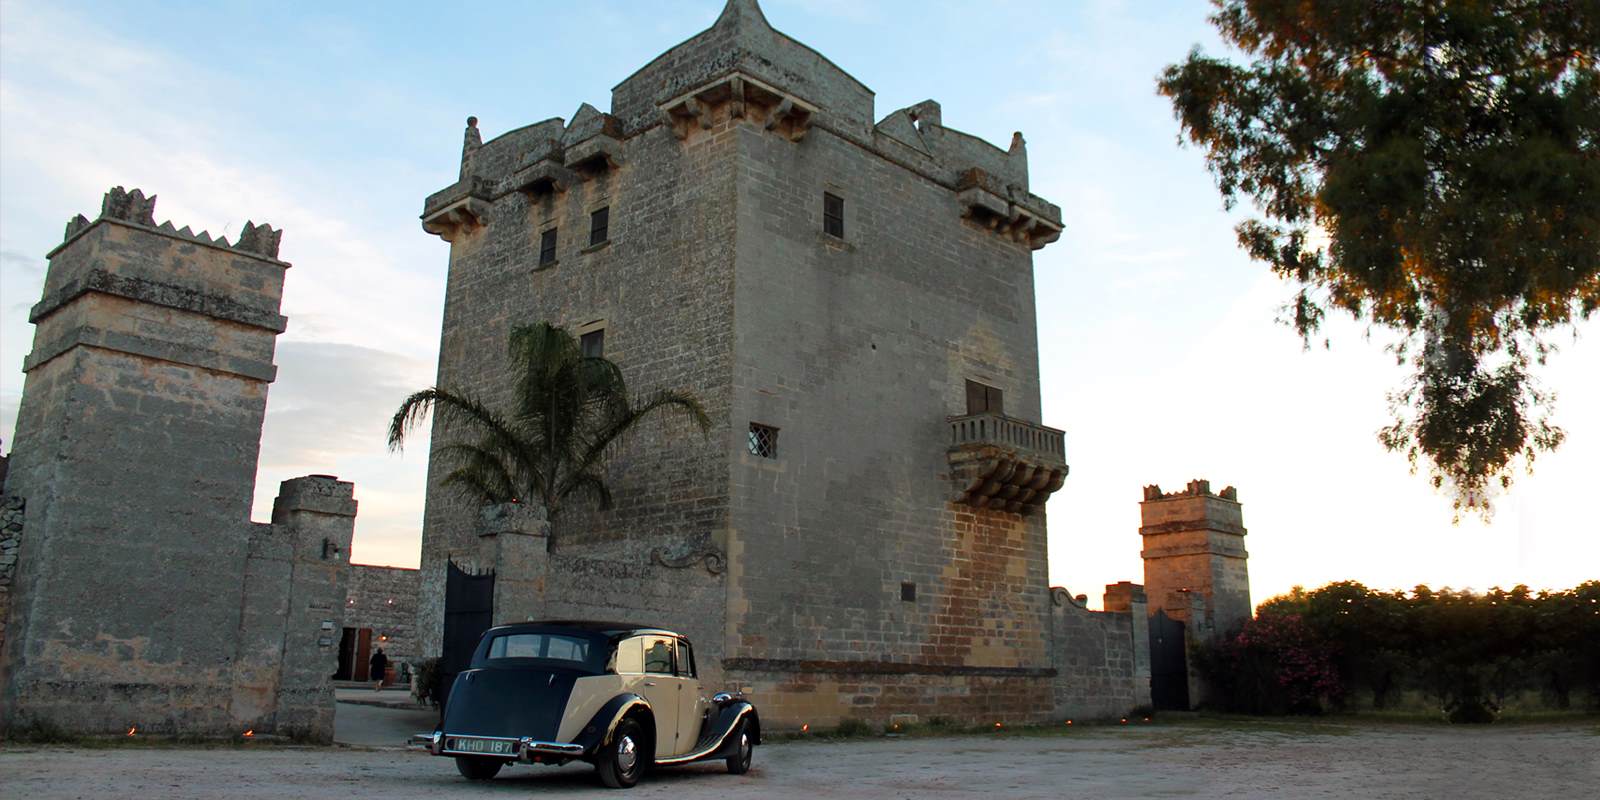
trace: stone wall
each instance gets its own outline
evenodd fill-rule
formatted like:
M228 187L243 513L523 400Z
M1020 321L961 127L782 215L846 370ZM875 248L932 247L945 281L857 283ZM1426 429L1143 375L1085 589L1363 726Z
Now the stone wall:
M1106 587L1105 611L1089 611L1081 598L1075 598L1059 587L1053 590L1052 632L1056 673L1053 683L1054 713L1057 719L1121 718L1136 708L1150 705L1150 672L1148 627L1143 590L1135 584L1123 583Z
M349 586L344 608L342 627L372 629L374 647L381 646L391 661L413 663L422 658L416 634L420 573L418 569L351 564Z
M25 502L23 498L0 493L0 652L3 652L6 635L6 626L12 598L12 590L24 528L25 514Z

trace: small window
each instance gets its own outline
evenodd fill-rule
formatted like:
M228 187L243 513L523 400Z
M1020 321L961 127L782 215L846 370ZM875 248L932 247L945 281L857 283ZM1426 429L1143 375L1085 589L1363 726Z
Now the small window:
M824 223L824 230L826 234L842 239L844 235L844 201L841 197L825 192L823 213Z
M776 428L752 422L749 427L748 448L750 454L764 458L775 459L777 455L778 428Z
M581 354L587 358L599 358L604 356L604 329L600 328L580 335L580 342Z
M675 640L663 637L651 637L644 640L644 673L670 675L674 674L673 653Z
M900 596L902 601L907 602L914 602L916 598L916 584L913 582L902 582Z
M696 667L693 655L692 648L687 641L677 640L677 676L692 678L697 677Z
M614 672L618 674L640 674L644 673L643 660L642 638L631 638L618 643L615 661Z
M542 233L541 237L538 264L542 267L556 262L557 228L550 228Z
M993 413L998 414L1004 414L1003 399L1003 393L1001 389L969 380L966 382L967 414Z
M603 207L591 213L591 225L590 246L595 246L607 242L609 237L609 207Z

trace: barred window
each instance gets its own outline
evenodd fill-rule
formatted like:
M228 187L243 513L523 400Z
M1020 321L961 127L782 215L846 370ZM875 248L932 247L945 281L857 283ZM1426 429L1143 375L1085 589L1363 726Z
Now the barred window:
M776 428L752 422L749 427L748 442L748 449L750 454L765 458L777 458L778 429Z
M591 213L591 225L590 246L594 246L607 242L609 237L609 207L603 207Z
M538 264L542 266L553 264L556 260L557 236L557 228L550 228L542 233L541 237Z
M844 238L844 201L841 197L825 192L823 215L825 233L838 238Z

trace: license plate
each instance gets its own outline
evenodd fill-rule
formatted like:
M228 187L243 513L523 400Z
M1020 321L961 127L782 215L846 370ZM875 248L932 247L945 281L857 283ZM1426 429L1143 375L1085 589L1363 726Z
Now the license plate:
M490 755L514 756L516 742L507 740L458 737L452 737L447 740L447 750L461 752L480 753Z

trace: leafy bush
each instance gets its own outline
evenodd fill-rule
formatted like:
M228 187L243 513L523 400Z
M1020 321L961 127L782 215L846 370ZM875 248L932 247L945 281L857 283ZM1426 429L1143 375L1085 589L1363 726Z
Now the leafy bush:
M1491 722L1514 695L1536 692L1550 708L1570 709L1575 695L1584 694L1593 710L1600 706L1600 623L1600 581L1591 581L1567 591L1534 593L1524 586L1481 593L1418 586L1409 593L1375 591L1355 582L1340 582L1309 592L1300 589L1264 602L1242 632L1195 648L1195 665L1211 687L1215 705L1230 710L1257 713L1299 713L1343 706L1357 690L1370 697L1373 708L1385 709L1405 690L1430 697L1445 717L1454 722Z

